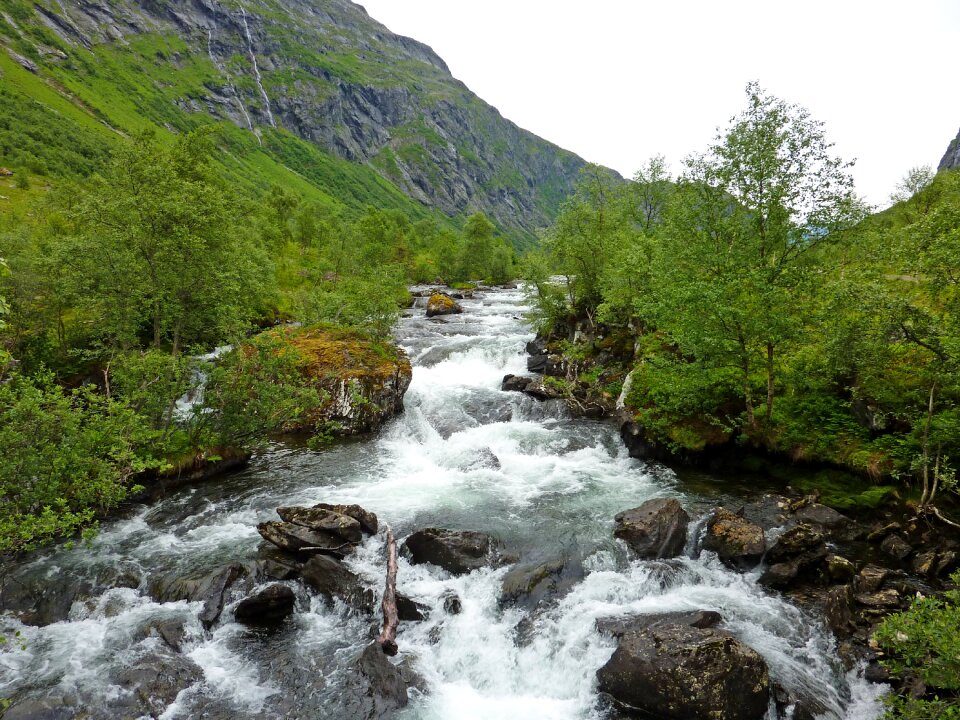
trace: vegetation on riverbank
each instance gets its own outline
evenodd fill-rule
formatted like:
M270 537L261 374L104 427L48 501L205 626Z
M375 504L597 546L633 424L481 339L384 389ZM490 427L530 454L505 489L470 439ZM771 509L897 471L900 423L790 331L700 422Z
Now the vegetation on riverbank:
M597 168L588 169L545 241L543 256L531 256L526 263L540 327L566 362L563 367L623 381L622 409L640 427L644 442L687 458L732 446L793 460L841 467L878 482L907 484L923 506L954 486L960 435L956 408L960 395L956 370L960 355L956 271L960 264L960 174L916 171L907 178L894 208L873 217L853 193L848 164L833 156L823 128L804 111L749 85L746 108L704 153L689 158L680 177L671 178L661 158L654 158L629 184L621 185ZM625 335L631 348L624 358L603 348L614 337L618 346ZM564 279L557 284L548 278L559 269Z
M309 375L318 361L304 334L265 333L248 340L258 327L288 322L329 327L313 338L336 334L356 350L337 367L351 379L365 351L385 362L395 354L385 338L409 298L406 284L443 275L452 280L482 277L504 280L512 274L513 253L484 216L475 214L458 233L428 220L412 221L403 212L371 209L352 215L307 201L279 185L256 199L218 172L216 135L203 131L183 135L171 146L148 132L118 145L101 171L83 177L87 165L58 178L57 188L28 189L19 197L23 210L0 218L0 254L3 258L0 401L4 453L0 465L0 553L75 534L124 500L140 480L168 472L197 457L258 447L272 432L296 428L326 437L337 433L322 417L331 393ZM190 355L218 345L241 346L204 370ZM177 399L196 394L197 404L179 408ZM27 176L19 168L7 183ZM204 376L210 376L205 391L198 390Z

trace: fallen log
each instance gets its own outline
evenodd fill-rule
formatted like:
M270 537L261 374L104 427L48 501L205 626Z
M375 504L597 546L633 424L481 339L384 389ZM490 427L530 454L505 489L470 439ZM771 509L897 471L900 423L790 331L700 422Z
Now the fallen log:
M383 619L383 628L378 640L384 653L390 656L396 655L398 651L396 640L396 633L399 620L396 597L397 553L395 538L391 529L387 526L386 535L387 567L386 583L382 601Z

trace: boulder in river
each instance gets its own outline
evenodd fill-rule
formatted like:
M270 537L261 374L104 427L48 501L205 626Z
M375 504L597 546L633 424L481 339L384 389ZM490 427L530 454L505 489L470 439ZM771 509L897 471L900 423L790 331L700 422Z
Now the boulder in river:
M501 391L518 392L523 392L535 380L532 378L510 374L504 376L501 385Z
M595 627L599 633L619 638L628 632L666 625L680 625L700 629L706 629L716 627L722 620L722 616L714 611L697 610L697 611L681 611L658 614L639 614L598 618L595 622Z
M426 312L426 317L431 317L455 314L459 314L463 312L463 307L450 296L444 293L438 292L431 295L427 303Z
M362 539L362 533L360 524L355 518L328 508L318 507L292 507L277 507L277 513L284 521L316 531L333 534L350 543L359 543Z
M728 565L741 569L747 569L758 564L766 549L763 529L741 516L721 507L717 509L707 524L706 533L702 548L716 552L721 561Z
M500 602L501 607L510 606L518 606L530 610L545 602L558 599L567 593L578 582L584 577L584 571L578 555L574 551L557 556L533 558L518 564L509 570L502 580Z
M599 689L627 710L671 720L762 720L767 712L770 694L770 683L767 665L759 654L725 631L714 629L702 629L681 625L663 625L625 632L610 660L597 673Z
M374 642L365 647L348 671L345 686L340 695L342 707L339 717L355 720L376 720L391 717L400 709L408 704L407 684L403 671L389 661L378 643Z
M188 658L166 650L141 658L132 665L121 666L111 681L125 691L110 702L111 715L118 718L131 717L159 717L183 689L203 680L203 670Z
M350 517L356 520L360 525L362 532L368 535L375 535L378 531L378 519L376 514L365 509L359 505L355 504L337 504L319 503L312 506L313 508L330 510Z
M642 559L670 558L679 555L683 550L687 537L687 529L690 519L677 500L672 498L662 498L647 501L635 508L621 512L615 516L614 536L625 541L632 550Z
M398 619L402 621L411 621L415 622L424 620L429 613L429 607L399 592L395 594L398 614Z
M259 592L242 600L237 606L234 611L235 618L238 622L246 624L263 625L277 624L293 613L295 601L295 594L290 587L280 584L274 584Z
M338 599L357 610L368 613L373 611L375 602L373 591L363 586L359 577L334 558L326 555L314 555L303 567L302 578L309 586L330 600Z
M323 531L312 530L305 527L288 522L269 521L257 525L257 530L264 539L286 552L293 553L318 554L326 554L342 558L353 550L353 544L334 534Z
M181 600L202 601L203 605L199 617L204 626L209 628L219 618L225 602L228 589L241 578L249 579L249 569L240 564L233 564L211 571L188 576L182 576L175 572L152 578L148 585L148 593L158 602L164 603Z
M407 538L403 546L413 564L431 563L440 567L455 575L462 575L480 568L497 564L502 560L500 543L492 537L481 532L452 530L440 528L427 528L416 531Z
M311 431L318 427L336 436L347 436L373 432L387 420L403 410L403 397L412 379L412 370L409 359L403 350L391 343L373 340L359 331L343 328L320 327L302 328L287 327L268 331L297 354L301 375L318 391L320 403L303 418L286 426L287 431Z

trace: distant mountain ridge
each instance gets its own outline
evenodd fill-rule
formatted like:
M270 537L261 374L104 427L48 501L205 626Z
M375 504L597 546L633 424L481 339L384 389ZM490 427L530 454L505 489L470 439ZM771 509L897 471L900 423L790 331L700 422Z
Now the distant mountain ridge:
M28 0L8 0L0 14L0 41L15 62L116 130L128 134L141 123L134 113L160 127L181 131L214 118L258 135L266 153L285 166L309 177L309 162L301 169L289 147L278 151L276 135L287 132L340 159L364 166L422 205L455 217L481 210L513 236L527 240L552 222L563 199L571 192L583 159L516 126L451 75L445 62L427 45L393 33L369 16L362 7L346 0Z

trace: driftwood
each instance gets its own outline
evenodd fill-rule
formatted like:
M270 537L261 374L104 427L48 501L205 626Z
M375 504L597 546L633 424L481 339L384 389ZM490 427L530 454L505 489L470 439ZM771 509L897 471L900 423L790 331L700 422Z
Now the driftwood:
M399 620L396 597L397 553L395 538L391 529L387 526L386 535L387 565L386 583L382 601L383 619L383 628L378 640L384 653L390 656L396 655L398 651L396 640L396 634Z

